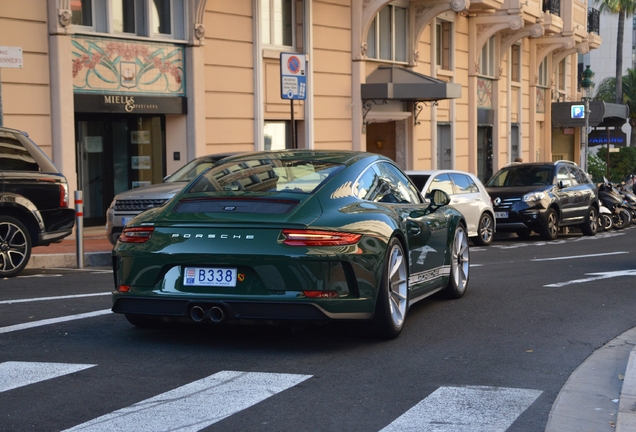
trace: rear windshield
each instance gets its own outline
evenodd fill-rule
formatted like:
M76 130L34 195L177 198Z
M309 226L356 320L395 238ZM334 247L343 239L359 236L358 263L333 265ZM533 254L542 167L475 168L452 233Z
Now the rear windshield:
M490 187L528 186L539 185L548 185L553 183L553 178L554 166L517 166L505 167L498 172L488 181L487 186Z
M344 165L326 161L302 160L285 160L264 158L249 160L245 159L223 162L207 171L189 187L186 193L236 191L267 192L288 192L306 194L312 193L331 177L344 168Z

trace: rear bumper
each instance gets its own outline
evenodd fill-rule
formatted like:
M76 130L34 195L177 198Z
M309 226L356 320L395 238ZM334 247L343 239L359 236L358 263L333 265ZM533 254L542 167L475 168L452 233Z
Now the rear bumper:
M188 318L192 308L197 306L207 311L214 307L222 308L228 320L270 320L293 321L326 321L335 319L352 320L362 320L372 318L372 313L363 312L341 313L330 313L316 303L308 302L285 302L265 301L261 302L232 300L165 299L157 299L137 297L119 297L114 300L112 311L116 313L159 316L179 318Z

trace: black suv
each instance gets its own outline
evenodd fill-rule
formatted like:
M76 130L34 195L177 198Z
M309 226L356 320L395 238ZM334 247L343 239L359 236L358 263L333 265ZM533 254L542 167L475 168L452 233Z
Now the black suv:
M14 276L24 269L30 258L32 247L48 245L61 240L72 233L75 219L75 211L69 207L69 193L67 181L41 149L29 139L26 133L12 129L0 127L0 278Z
M543 239L552 240L556 238L560 227L569 226L579 226L584 235L592 236L596 234L598 225L598 190L584 171L573 162L567 161L557 161L555 162L525 163L513 163L502 168L487 182L486 187L493 201L498 232L516 232L519 237L526 238L534 231L540 234Z

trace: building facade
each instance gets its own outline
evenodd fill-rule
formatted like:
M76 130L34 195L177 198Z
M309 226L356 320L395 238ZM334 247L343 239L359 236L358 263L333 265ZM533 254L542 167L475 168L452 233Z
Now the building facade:
M85 225L104 224L105 211L115 193L158 181L193 158L208 153L292 148L365 150L388 155L405 169L453 168L473 172L485 181L495 170L520 156L526 161L561 159L580 160L580 131L551 125L551 102L579 100L576 56L600 47L598 32L587 31L587 4L578 0L425 0L22 0L19 6L0 1L0 46L22 47L23 69L0 69L0 77L4 125L24 130L44 149L69 180L70 187L84 192ZM289 63L290 58L303 60L300 90L281 76L285 71L296 73L298 64ZM291 90L293 99L284 97Z

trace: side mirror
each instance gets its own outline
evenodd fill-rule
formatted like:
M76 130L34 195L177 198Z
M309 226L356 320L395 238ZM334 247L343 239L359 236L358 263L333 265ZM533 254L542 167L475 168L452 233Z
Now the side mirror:
M429 193L427 197L431 200L431 205L436 206L443 206L448 205L451 201L450 197L447 193L443 191L438 189L434 189Z
M566 186L563 180L559 180L558 185L559 189L562 189L566 187Z

